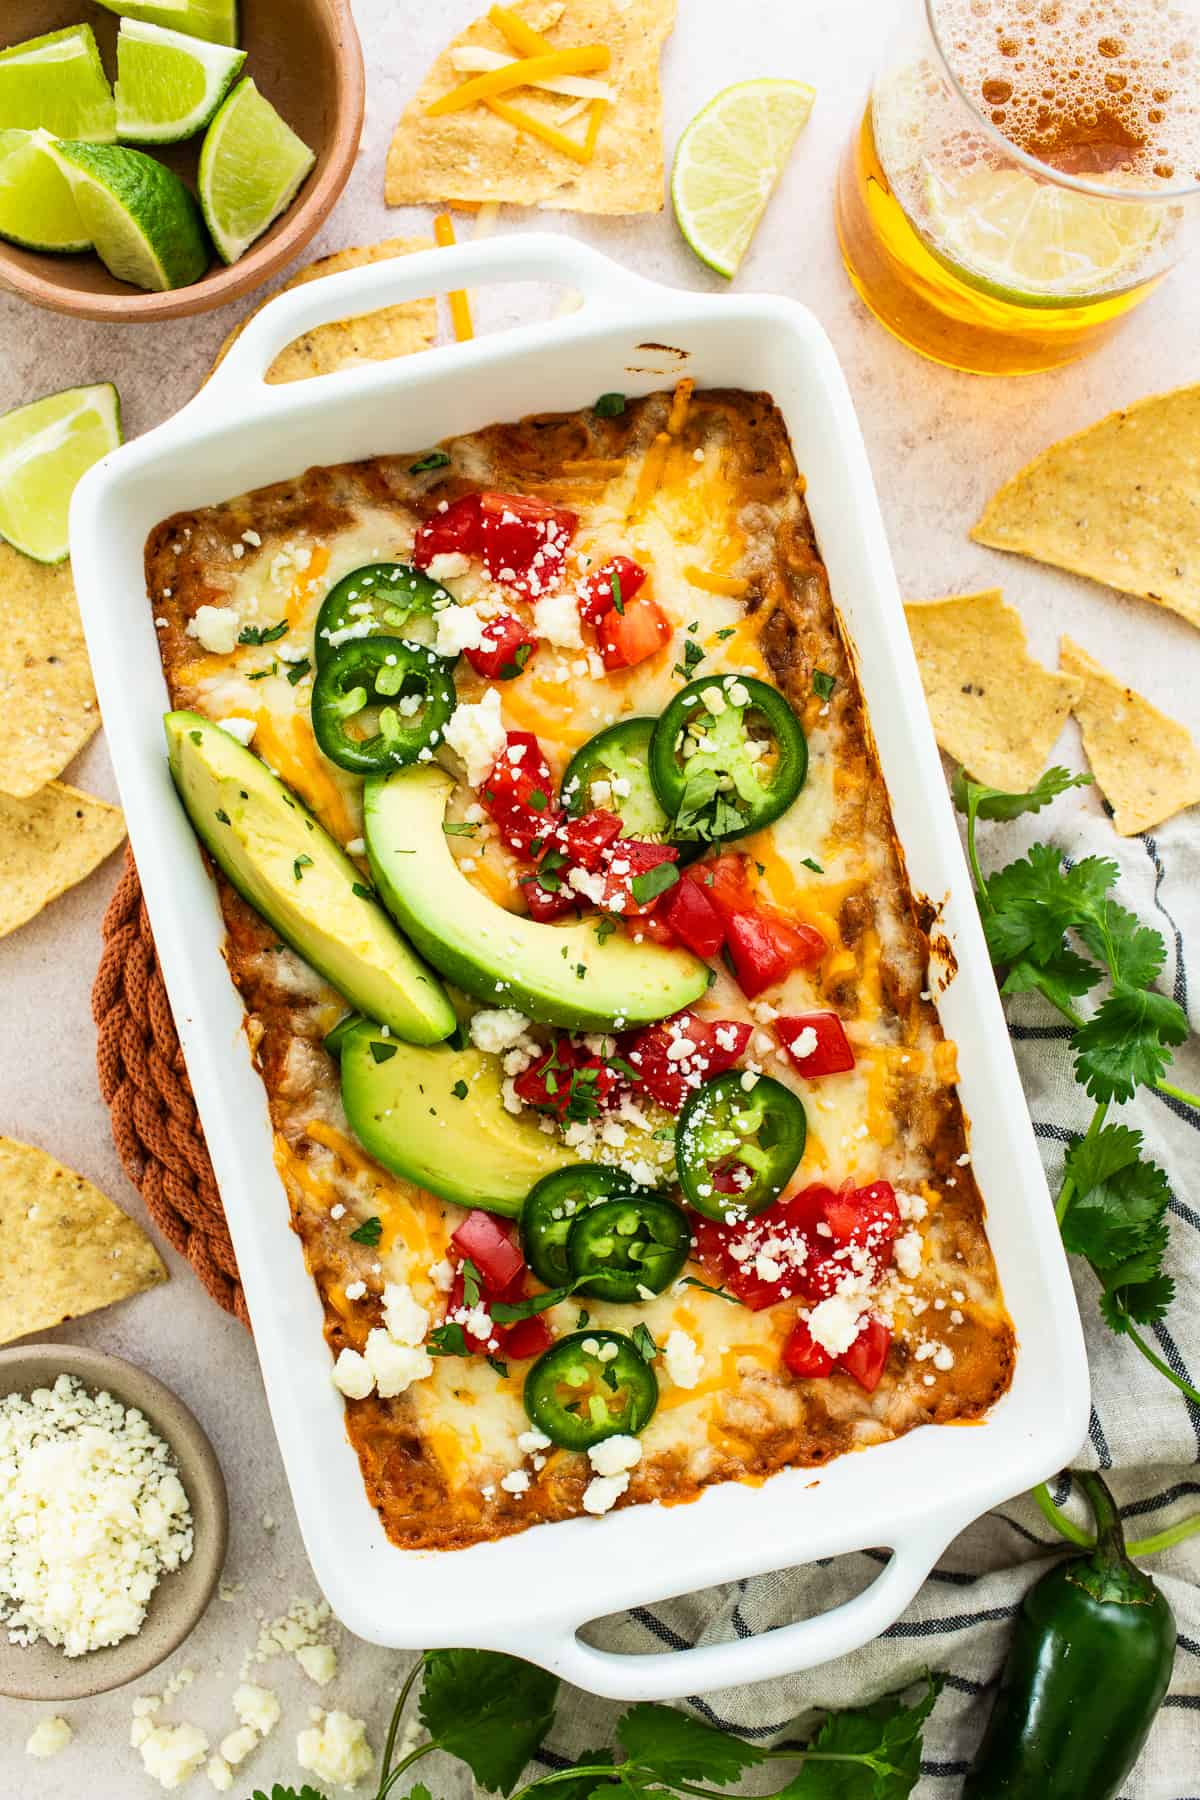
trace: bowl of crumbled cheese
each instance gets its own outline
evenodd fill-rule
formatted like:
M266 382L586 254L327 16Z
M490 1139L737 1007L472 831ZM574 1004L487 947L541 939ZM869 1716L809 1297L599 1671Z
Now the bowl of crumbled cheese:
M42 1344L0 1351L0 1694L23 1700L78 1700L139 1679L183 1642L201 1617L215 1590L228 1546L228 1512L225 1485L214 1451L197 1420L172 1392L142 1369L98 1351L67 1345Z

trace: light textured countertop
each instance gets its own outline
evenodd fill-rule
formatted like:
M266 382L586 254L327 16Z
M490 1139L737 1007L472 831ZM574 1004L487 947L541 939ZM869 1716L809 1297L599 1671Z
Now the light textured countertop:
M966 534L987 494L1043 445L1125 402L1200 376L1195 267L1163 285L1120 336L1079 365L1038 377L995 382L929 366L892 341L859 305L840 266L830 205L835 166L858 113L892 0L760 0L735 8L723 0L685 0L664 63L668 155L685 120L724 83L769 73L805 78L817 87L816 109L735 286L792 294L812 307L834 340L859 409L903 591L916 598L1001 583L1024 615L1035 652L1053 663L1058 632L1065 630L1178 718L1198 719L1200 634L1164 611L972 545ZM215 1740L234 1725L229 1696L260 1616L281 1613L294 1595L316 1594L296 1528L248 1334L214 1307L185 1264L167 1250L171 1284L61 1334L141 1362L179 1392L210 1431L228 1477L234 1527L227 1580L245 1585L228 1603L216 1602L192 1640L159 1674L192 1665L197 1679L171 1715L200 1722ZM96 1086L89 994L98 955L100 919L120 867L117 859L0 945L0 1130L44 1146L141 1216L140 1200L121 1174ZM35 311L13 297L0 297L0 411L66 385L111 378L119 385L129 434L152 427L188 399L204 374L238 309L151 327L90 324ZM369 68L365 141L349 187L313 252L428 229L428 213L385 209L382 196L385 147L398 112L441 44L481 9L474 0L355 0ZM68 1708L76 1743L53 1763L28 1762L22 1747L39 1709L0 1702L0 1792L27 1800L128 1800L155 1792L128 1746L129 1692ZM316 1699L368 1718L378 1747L402 1660L342 1635L340 1676L323 1694L282 1661L259 1672L285 1699L285 1721L234 1791L294 1778L293 1738ZM629 220L507 213L501 231L536 223L573 233L666 284L717 290L725 285L697 264L677 235L670 215ZM79 786L117 798L100 738L66 773ZM1074 726L1062 748L1077 762ZM188 1792L213 1792L201 1777Z

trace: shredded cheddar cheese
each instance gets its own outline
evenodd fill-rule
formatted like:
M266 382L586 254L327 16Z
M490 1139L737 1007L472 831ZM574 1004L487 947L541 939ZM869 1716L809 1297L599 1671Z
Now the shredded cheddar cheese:
M473 338L474 331L468 296L464 290L450 290L447 296L456 340L462 342ZM448 213L442 212L437 215L434 221L434 241L441 247L451 247L456 241L453 223Z
M439 116L462 110L477 103L487 101L512 90L557 75L593 73L610 67L611 53L606 45L591 45L565 48L521 59L471 78L426 107L426 116Z

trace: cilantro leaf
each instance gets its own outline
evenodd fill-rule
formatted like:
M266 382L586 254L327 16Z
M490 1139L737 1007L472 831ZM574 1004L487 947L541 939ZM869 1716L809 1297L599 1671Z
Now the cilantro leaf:
M1037 962L1053 957L1061 948L1064 933L1079 912L1064 875L1061 852L1052 846L1035 842L1025 858L1015 860L989 878L987 885L988 908L983 919L990 954L994 963L1010 963L1028 951Z
M1078 1140L1070 1146L1065 1158L1066 1172L1072 1179L1079 1194L1085 1194L1136 1162L1140 1156L1143 1142L1141 1133L1123 1125L1107 1125L1093 1136Z
M419 1711L421 1721L439 1747L465 1762L482 1788L508 1794L552 1726L559 1684L557 1678L519 1659L495 1652L458 1649L427 1653Z
M1106 1289L1100 1299L1100 1311L1110 1329L1119 1334L1126 1333L1131 1322L1152 1325L1162 1320L1166 1315L1174 1299L1174 1283L1167 1275L1160 1273L1148 1280L1121 1288Z
M1164 1172L1153 1163L1139 1159L1140 1134L1115 1125L1100 1133L1097 1139L1073 1146L1066 1159L1066 1175L1075 1182L1075 1191L1061 1227L1066 1248L1087 1257L1098 1273L1113 1272L1137 1257L1139 1264L1125 1279L1147 1278L1157 1273L1161 1252L1160 1225L1169 1200L1169 1186ZM1148 1266L1140 1264L1143 1256L1151 1258Z
M1077 927L1081 941L1108 965L1114 982L1133 987L1147 987L1157 979L1165 959L1165 945L1159 932L1141 924L1137 916L1111 899L1106 898L1097 906L1093 917L1081 920ZM1090 863L1099 859L1085 859Z
M907 1800L919 1780L923 1727L936 1701L941 1685L937 1677L929 1677L926 1692L916 1704L906 1707L896 1695L886 1696L868 1707L829 1714L808 1748L836 1757L862 1759L833 1761L807 1760L794 1780L777 1796L777 1800Z
M1056 797L1069 789L1093 784L1093 777L1089 774L1073 775L1063 766L1054 766L1047 769L1031 789L1020 793L1005 792L971 780L962 767L956 769L952 782L952 796L955 806L964 813L971 811L980 818L987 820L1011 820L1023 815L1040 811Z
M269 1795L258 1789L254 1790L251 1800L327 1800L325 1796L307 1784L299 1790L279 1784L274 1784Z
M1037 964L1023 956L1010 965L1001 989L1006 994L1033 991L1041 992L1051 1003L1069 1014L1074 999L1089 991L1101 978L1101 968L1069 949L1064 948Z
M1171 1061L1168 1047L1182 1044L1188 1036L1187 1019L1176 1001L1153 990L1119 988L1112 993L1088 1022L1075 1034L1075 1075L1095 1101L1128 1101L1139 1084L1152 1085L1162 1078Z
M383 1229L381 1219L377 1216L371 1216L361 1223L350 1235L351 1241L371 1247L375 1247L380 1243Z
M564 1780L555 1780L552 1786L546 1790L548 1800L593 1800L594 1795L600 1800L620 1800L621 1793L631 1791L616 1778L604 1779L590 1773ZM599 1765L611 1765L614 1760L611 1750L588 1750L580 1753L575 1759L576 1766L592 1769Z
M755 1746L670 1707L645 1703L633 1706L618 1722L616 1734L631 1760L651 1770L660 1781L669 1784L679 1781L704 1780L723 1785L736 1781L745 1770L762 1762L766 1754Z

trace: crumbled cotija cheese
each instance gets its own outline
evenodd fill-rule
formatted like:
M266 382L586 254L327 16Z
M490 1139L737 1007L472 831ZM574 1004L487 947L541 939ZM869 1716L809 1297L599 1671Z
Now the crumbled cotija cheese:
M164 1696L152 1696L134 1700L130 1744L139 1751L146 1774L156 1780L164 1790L171 1791L183 1786L205 1761L210 1746L203 1731L192 1725L156 1725L154 1719L163 1704Z
M167 1445L155 1435L144 1415L103 1392L92 1395L74 1378L64 1374L49 1388L0 1400L0 1615L12 1643L28 1645L42 1638L74 1657L137 1633L160 1577L191 1558L193 1540L190 1506Z
M40 1759L46 1759L61 1753L72 1740L73 1732L69 1723L59 1715L41 1720L26 1741L25 1749L29 1756Z
M296 1653L295 1659L304 1673L317 1685L323 1687L333 1680L337 1671L337 1660L336 1653L332 1647L326 1644L320 1644L301 1647Z
M501 716L500 694L495 687L486 690L479 701L459 705L447 722L444 733L444 742L461 757L466 766L467 781L473 787L479 787L488 776L500 752L506 745L507 735Z
M196 638L204 649L213 654L229 654L236 648L240 627L239 616L233 608L206 604L200 606L186 627L186 633Z
M298 1734L296 1752L300 1766L330 1785L337 1784L347 1790L353 1790L361 1779L371 1772L375 1758L367 1740L365 1722L340 1711L333 1711L326 1714L317 1713L315 1726Z
M668 1336L664 1352L664 1361L667 1374L674 1385L686 1390L696 1387L702 1375L705 1360L692 1337L681 1329L673 1329Z

